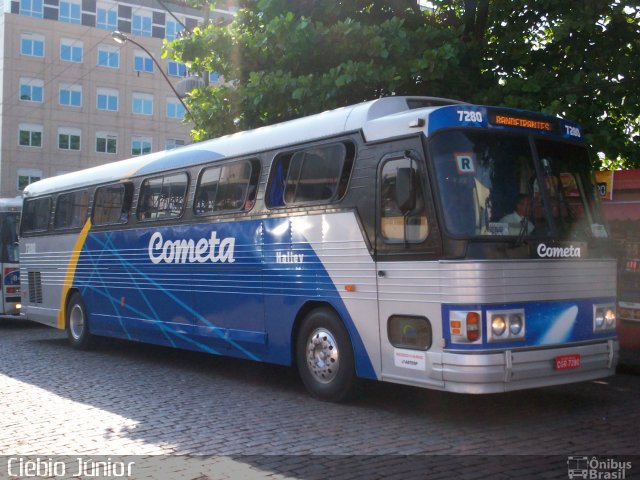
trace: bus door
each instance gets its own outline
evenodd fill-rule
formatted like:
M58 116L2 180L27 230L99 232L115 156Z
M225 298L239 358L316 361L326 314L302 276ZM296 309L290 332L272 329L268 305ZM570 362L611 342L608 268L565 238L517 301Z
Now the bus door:
M441 372L433 366L442 362L438 344L441 337L438 268L437 258L441 252L441 244L423 160L418 155L404 152L383 156L378 169L376 259L382 368L382 377L386 379L422 385L443 386Z

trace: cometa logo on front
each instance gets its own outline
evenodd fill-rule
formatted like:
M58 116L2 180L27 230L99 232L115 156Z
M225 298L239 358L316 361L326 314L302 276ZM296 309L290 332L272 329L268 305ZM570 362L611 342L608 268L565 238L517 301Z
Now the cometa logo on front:
M148 246L148 255L153 264L158 264L162 262L171 264L200 263L210 262L214 263L221 262L231 263L235 262L234 253L235 241L235 237L229 237L222 239L217 238L217 233L213 230L209 238L202 238L196 241L192 239L164 240L161 232L155 232L151 237Z
M566 247L550 247L543 243L540 243L537 248L537 253L539 257L546 258L581 258L581 247L574 247L573 245Z

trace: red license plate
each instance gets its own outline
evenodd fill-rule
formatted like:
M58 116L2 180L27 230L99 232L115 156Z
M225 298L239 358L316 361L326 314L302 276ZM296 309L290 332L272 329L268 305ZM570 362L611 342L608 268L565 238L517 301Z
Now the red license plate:
M581 361L581 354L573 354L571 355L567 355L559 356L555 357L555 370L563 370L579 368Z

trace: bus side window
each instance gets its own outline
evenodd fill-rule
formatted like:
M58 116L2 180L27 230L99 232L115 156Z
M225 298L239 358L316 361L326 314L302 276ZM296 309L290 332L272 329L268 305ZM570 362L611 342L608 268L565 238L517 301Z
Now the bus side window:
M50 197L45 197L43 198L29 199L25 201L21 224L21 231L24 233L46 231L48 227L50 218L51 206L52 202Z
M346 192L346 186L350 177L355 148L350 144L339 143L330 145L314 147L301 151L276 157L266 198L269 208L316 203L325 203L341 199Z
M144 180L140 188L137 210L137 216L139 220L155 220L179 217L183 210L188 182L188 177L185 172L176 174Z
M423 242L428 236L428 227L423 194L421 177L414 161L408 158L401 158L387 161L382 168L381 191L380 195L381 201L381 216L380 223L381 232L385 240L390 243L402 242L419 243ZM397 202L398 197L396 184L399 177L399 172L406 174L408 169L411 173L409 177L413 180L411 188L415 189L415 198L410 211L403 213Z
M87 190L83 190L59 195L57 200L54 221L54 226L56 229L79 228L83 226L87 218L88 210L89 196Z
M122 223L127 223L131 206L133 188L130 183L110 185L96 189L93 210L93 224L97 226Z
M259 162L255 160L244 160L230 163L202 170L196 190L194 205L194 214L201 215L222 212L249 210L253 207L259 173Z

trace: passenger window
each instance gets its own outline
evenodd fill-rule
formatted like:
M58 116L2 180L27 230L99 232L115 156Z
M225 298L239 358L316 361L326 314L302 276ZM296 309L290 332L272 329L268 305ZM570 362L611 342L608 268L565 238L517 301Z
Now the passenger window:
M88 192L84 190L59 195L57 201L54 222L54 229L82 228L87 218L89 198Z
M26 200L24 204L24 209L21 221L21 228L23 233L45 231L47 230L49 224L51 205L51 198L49 197L36 199Z
M415 161L408 158L401 158L388 161L383 165L381 184L381 233L385 240L390 243L402 242L417 243L423 242L428 237L428 227L425 209L421 177ZM396 184L401 175L409 179L411 188L414 192L409 210L403 213L398 203L398 194Z
M103 225L127 223L131 206L133 191L133 186L127 182L123 184L118 184L101 187L96 190L93 211L93 224L97 226Z
M193 209L195 214L200 215L222 212L250 210L254 205L259 172L259 165L257 161L242 161L205 169L200 176L196 191Z
M276 207L315 203L324 203L340 199L344 196L350 175L353 162L355 149L353 145L340 143L326 146L316 147L276 158L267 197L267 203L269 207Z
M178 217L183 212L184 201L188 183L188 177L186 173L181 173L173 175L144 180L142 184L140 190L137 209L137 216L139 220L159 220Z

